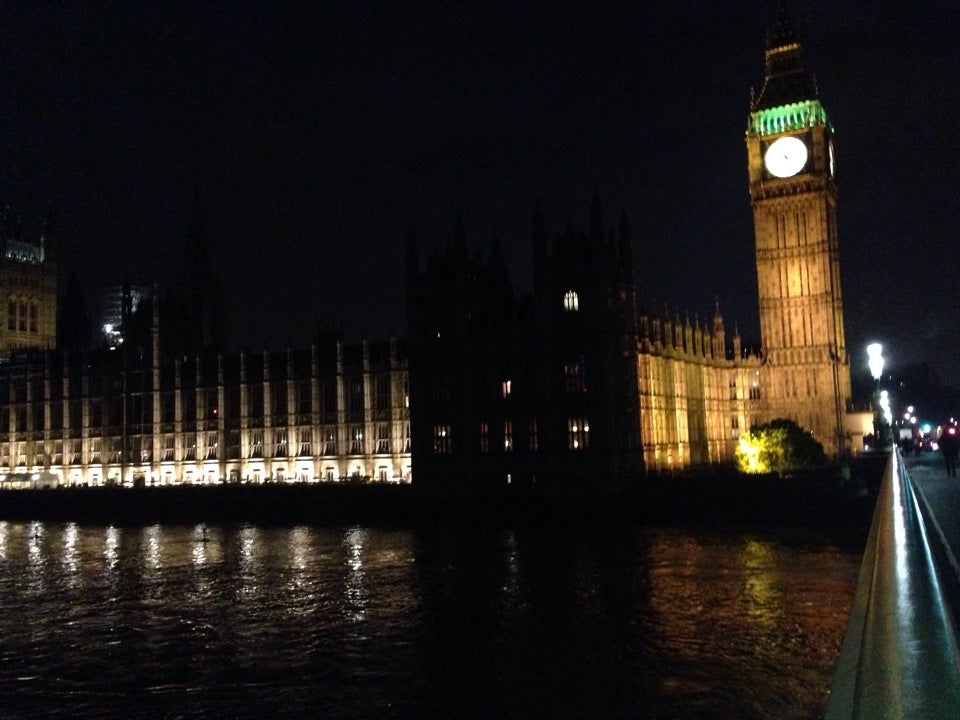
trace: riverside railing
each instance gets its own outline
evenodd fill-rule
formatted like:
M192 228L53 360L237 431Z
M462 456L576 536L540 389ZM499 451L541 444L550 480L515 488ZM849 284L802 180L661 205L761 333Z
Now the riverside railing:
M956 631L939 582L931 546L930 519L925 517L896 449L887 463L868 538L856 591L831 690L826 713L826 720L960 717L960 655Z

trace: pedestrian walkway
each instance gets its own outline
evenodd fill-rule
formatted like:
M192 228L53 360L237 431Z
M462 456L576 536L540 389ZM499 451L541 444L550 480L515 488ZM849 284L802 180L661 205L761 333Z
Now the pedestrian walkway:
M960 545L960 480L947 477L942 458L933 453L904 461L896 450L890 455L878 498L848 624L837 665L826 714L827 720L902 720L906 718L956 718L960 702L960 648L958 644L956 591L960 578L955 565Z
M960 478L947 476L943 456L937 452L928 452L915 456L903 457L903 464L917 494L924 514L932 533L931 544L936 554L936 563L943 591L950 606L955 627L960 628L960 543Z

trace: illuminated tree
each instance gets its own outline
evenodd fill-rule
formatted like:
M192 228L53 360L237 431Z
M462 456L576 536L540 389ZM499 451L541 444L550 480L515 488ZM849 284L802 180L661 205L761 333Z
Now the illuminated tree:
M792 421L784 419L775 419L768 424L756 426L751 432L743 434L740 438L736 452L737 469L745 473L772 473L783 474L787 472L825 466L827 460L822 444L816 441L811 434Z

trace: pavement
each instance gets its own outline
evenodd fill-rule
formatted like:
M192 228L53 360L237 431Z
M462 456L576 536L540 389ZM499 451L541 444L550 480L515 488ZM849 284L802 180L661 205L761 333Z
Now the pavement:
M960 552L960 471L956 477L948 477L942 454L934 451L903 457L903 466L917 495L930 535L929 540L934 553L938 576L945 596L951 608L955 629L960 629Z
M838 659L825 716L827 720L886 720L958 718L960 705L960 614L960 576L956 560L960 552L960 478L948 478L941 454L931 452L903 459L898 452L889 459L879 493L850 616Z

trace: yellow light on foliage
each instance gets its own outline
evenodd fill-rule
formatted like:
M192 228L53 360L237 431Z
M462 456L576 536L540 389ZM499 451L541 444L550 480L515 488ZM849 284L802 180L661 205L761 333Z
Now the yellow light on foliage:
M737 463L741 471L752 474L769 472L769 468L766 467L766 463L762 461L760 456L761 450L761 443L759 439L753 437L748 433L740 436L736 455L737 457Z

